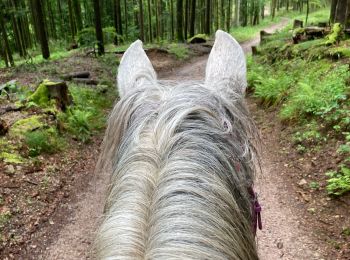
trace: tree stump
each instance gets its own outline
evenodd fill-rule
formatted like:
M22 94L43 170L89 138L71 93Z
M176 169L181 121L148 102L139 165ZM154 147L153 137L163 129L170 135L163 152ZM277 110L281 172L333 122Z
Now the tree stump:
M35 92L30 96L28 97L28 101L30 101L35 103L40 106L45 107L47 107L51 105L50 100L55 99L56 101L57 108L64 110L71 104L72 104L72 99L69 93L68 87L65 81L56 81L44 80L37 88Z
M258 55L258 53L257 46L251 46L252 54L254 56Z
M293 29L300 28L304 27L303 26L303 21L295 19L293 23Z

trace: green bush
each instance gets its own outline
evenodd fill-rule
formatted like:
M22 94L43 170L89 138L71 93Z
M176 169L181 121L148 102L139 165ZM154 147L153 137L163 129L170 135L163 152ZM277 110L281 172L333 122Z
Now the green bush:
M54 128L48 128L50 129L38 130L31 132L27 132L25 135L25 143L28 148L28 154L29 156L34 157L44 153L52 154L62 149L64 145L64 142L62 138L60 138L57 132Z
M345 193L350 191L350 169L345 166L341 168L340 172L339 172L332 171L325 174L330 178L327 182L327 187L326 187L329 194L335 195L339 196L344 194Z
M84 46L89 47L94 46L96 42L97 44L95 29L94 27L87 27L89 28L85 28L78 32L77 36L77 40L80 46ZM114 27L105 27L107 28L103 28L103 34L104 44L109 44L114 42L114 40L117 35Z

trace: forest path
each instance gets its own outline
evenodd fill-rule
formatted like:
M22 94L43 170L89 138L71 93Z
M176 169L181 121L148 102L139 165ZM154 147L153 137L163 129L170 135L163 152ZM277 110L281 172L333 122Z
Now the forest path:
M286 181L281 176L284 160L278 152L281 148L277 136L278 127L274 126L272 122L276 121L257 108L254 103L248 100L252 115L256 119L258 127L261 131L264 147L262 155L262 173L258 181L258 189L262 206L263 230L258 232L257 237L260 257L264 260L285 259L321 259L321 253L310 237L303 231L299 224L300 222L294 210L293 206L288 203L289 193L285 186ZM81 191L77 191L76 200L72 205L68 205L71 210L67 223L59 232L59 233L38 259L91 259L91 247L99 219L102 214L105 195L108 184L108 176L99 176L91 179L88 186L81 187ZM207 56L200 56L168 73L159 73L160 79L168 79L181 81L185 80L204 79ZM242 48L246 53L250 52L251 46L259 44L259 34L254 39L243 43ZM279 23L264 29L270 33L287 25L288 19L284 19Z

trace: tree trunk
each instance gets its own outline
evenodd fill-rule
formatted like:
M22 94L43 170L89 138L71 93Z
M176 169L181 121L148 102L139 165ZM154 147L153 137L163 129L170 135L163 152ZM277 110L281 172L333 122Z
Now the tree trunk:
M336 9L335 18L335 22L340 23L343 25L345 25L346 19L347 1L348 0L338 0L337 6Z
M125 29L125 38L127 41L128 37L128 17L127 6L127 2L128 1L124 0L124 13Z
M101 22L100 9L99 0L93 0L95 17L95 26L96 36L98 48L98 53L99 55L103 55L104 54L104 50L103 35Z
M333 0L331 1L330 16L330 23L334 23L335 19L336 10L337 6L338 0Z
M69 18L70 28L71 30L72 42L74 42L74 40L76 33L76 28L74 19L72 3L72 0L68 0L68 4Z
M40 39L41 48L42 52L42 55L44 59L48 59L50 56L49 48L48 44L47 33L45 29L45 20L43 11L42 7L41 2L40 0L31 0L34 1L34 6L36 11L37 21L37 26Z
M75 17L76 26L78 31L82 30L83 26L82 18L81 15L81 11L80 0L73 0L73 6Z
M175 35L174 24L174 11L173 0L170 0L170 5L171 21L171 40L174 40L175 36L174 38Z
M5 21L3 15L2 10L0 10L0 26L2 37L4 44L4 52L6 56L5 62L7 60L10 62L11 66L15 66L12 54L8 40L8 38L5 25Z
M141 41L144 41L144 21L143 8L143 4L142 0L139 0L139 14L140 30L140 37Z
M188 24L189 18L188 19L189 15L189 0L185 0L185 19L184 34L184 38L187 39Z
M176 10L177 18L177 39L179 42L183 42L184 41L183 30L183 1L181 0L177 0L177 12Z
M196 0L192 0L191 3L191 9L190 22L189 35L190 37L194 36L195 32L195 24L196 8Z
M152 22L151 1L149 0L147 1L148 9L148 22L149 30L148 28L149 37L149 41L151 42L153 41L152 28Z
M231 4L231 0L228 0L227 12L226 19L226 31L228 32L230 31L231 21L232 12L231 14L232 7Z
M206 7L205 12L206 10L205 17L205 29L204 27L205 34L210 35L211 19L210 20L211 16L211 2L210 0L206 0Z
M237 28L240 24L240 0L235 0L235 25Z

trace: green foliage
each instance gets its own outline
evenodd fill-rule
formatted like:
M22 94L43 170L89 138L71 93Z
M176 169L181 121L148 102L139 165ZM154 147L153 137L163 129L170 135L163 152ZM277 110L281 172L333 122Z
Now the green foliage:
M339 172L332 171L325 174L329 177L329 178L327 182L327 187L326 187L329 194L333 195L340 196L350 191L350 169L344 166L343 166Z
M281 117L284 119L289 119L307 115L322 116L335 109L339 108L339 103L346 99L345 90L346 92L346 87L345 83L349 76L348 66L344 65L340 65L328 71L310 71L305 78L298 82L294 90L291 94L281 111Z
M72 109L74 110L70 110L70 112L68 116L68 121L69 129L74 135L77 139L81 141L86 142L90 139L91 135L91 126L90 121L92 114L91 112L77 109Z
M170 53L176 56L176 58L180 60L184 60L188 58L189 56L189 51L188 47L184 44L173 43L168 45L167 48L169 52Z
M325 46L326 45L332 45L338 42L340 39L342 35L342 25L339 23L335 23L332 28L332 30L330 34L326 36Z
M314 190L318 190L320 188L320 184L317 182L312 181L312 183L311 181L309 185L310 187L310 188Z
M85 28L78 32L77 39L79 45L85 47L89 47L93 46L97 43L96 39L96 35L95 28L93 27L87 27L89 28ZM117 35L114 27L105 27L107 28L103 28L103 36L104 44L108 44L113 43L114 40Z
M305 146L314 145L326 140L326 138L322 136L320 132L318 131L318 127L317 122L314 121L309 124L305 125L304 128L309 130L303 131L297 131L293 136L293 140L294 144L300 144Z
M25 143L28 148L28 155L32 157L38 156L39 155L43 153L46 153L51 154L61 150L64 146L64 142L62 138L60 138L55 128L51 128L47 129L39 130L31 132L27 132L25 135Z
M43 122L43 116L35 115L34 115L27 118L21 119L15 122L11 127L9 131L9 136L12 138L17 138L22 139L25 134L25 133L33 131L40 128L44 127L45 124Z

